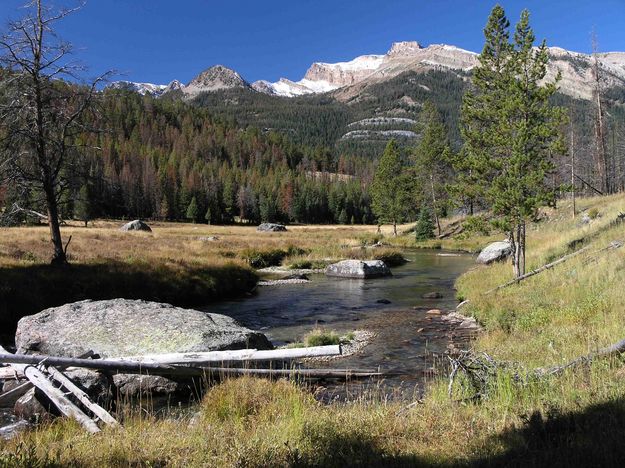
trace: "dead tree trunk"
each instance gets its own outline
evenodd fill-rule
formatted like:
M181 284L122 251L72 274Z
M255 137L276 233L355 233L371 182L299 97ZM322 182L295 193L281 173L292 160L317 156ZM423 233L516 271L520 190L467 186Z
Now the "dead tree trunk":
M600 67L597 55L597 45L596 38L593 33L592 43L593 51L593 73L594 87L595 119L595 162L602 191L607 194L611 193L610 182L610 178L608 174L607 154L605 138L605 133L604 112L602 99L601 78Z

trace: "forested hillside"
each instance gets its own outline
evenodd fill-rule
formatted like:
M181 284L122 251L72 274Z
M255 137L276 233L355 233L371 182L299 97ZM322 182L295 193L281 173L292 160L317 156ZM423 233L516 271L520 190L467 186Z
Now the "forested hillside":
M252 127L244 129L225 119L212 116L208 110L173 100L160 100L124 91L107 91L102 97L98 111L91 118L93 126L100 131L82 136L80 154L64 175L67 181L61 194L61 214L65 218L91 219L97 217L139 217L217 223L231 223L237 218L245 222L284 221L315 223L351 222L355 223L372 222L366 185L372 170L371 162L339 157L320 146L314 147L293 144L289 137L275 132L263 132ZM8 186L4 195L5 215L14 211L10 209L16 202L20 208L42 211L39 193L18 193L14 187ZM356 176L352 178L336 178L329 173L339 171ZM23 219L27 214L21 211L16 214Z
M216 115L235 120L241 127L250 125L266 130L274 130L288 136L295 142L312 146L323 145L334 148L336 152L377 159L390 138L403 139L409 145L414 138L402 138L402 134L381 134L385 131L414 131L414 124L399 123L391 121L384 125L361 122L372 117L417 120L422 104L427 100L433 101L440 110L450 132L450 139L456 148L460 147L459 122L460 105L466 85L466 77L455 72L435 70L426 73L407 72L385 82L376 84L367 89L365 94L343 100L329 94L321 95L311 95L289 98L264 94L245 88L233 88L216 92L204 93L194 99L193 104L207 108ZM354 135L355 129L364 132Z

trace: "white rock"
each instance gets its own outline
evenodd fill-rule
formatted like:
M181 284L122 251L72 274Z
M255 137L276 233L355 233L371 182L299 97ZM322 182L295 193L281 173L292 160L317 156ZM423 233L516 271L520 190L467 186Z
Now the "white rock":
M482 264L487 264L504 259L511 255L512 251L510 242L506 240L492 243L482 250L477 258L476 262Z

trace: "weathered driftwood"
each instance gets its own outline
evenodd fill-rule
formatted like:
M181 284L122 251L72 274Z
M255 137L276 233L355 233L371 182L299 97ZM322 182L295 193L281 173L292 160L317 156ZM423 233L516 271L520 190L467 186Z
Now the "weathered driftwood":
M180 353L173 353L126 357L118 358L123 361L138 361L146 363L155 363L168 365L185 364L197 366L218 362L251 361L288 360L294 359L309 358L340 355L342 352L340 345L329 345L325 346L271 350L260 350L253 349Z
M29 380L8 391L0 394L0 408L6 408L11 407L15 404L17 400L33 387L32 383Z
M549 269L574 257L590 249L590 246L586 246L570 254L568 254L555 261L540 267L510 281L485 292L486 295L511 285L516 284L523 280ZM593 257L605 251L621 248L624 242L618 240L614 240L607 246L595 252Z
M43 355L23 355L7 353L0 353L0 362L7 363L30 364L44 363L51 366L80 367L120 373L140 373L158 375L174 375L187 376L200 375L204 373L202 368L211 363L218 362L257 361L265 361L336 355L341 353L339 345L304 348L285 349L265 351L251 350L219 351L199 353L166 354L161 363L158 355L147 356L148 362L138 361L144 357L95 359L90 359L59 357Z
M26 378L21 371L10 366L6 366L4 367L0 367L0 380L18 380ZM89 351L77 357L82 358L86 358L90 357L94 355L94 351ZM59 370L64 370L64 367L59 367Z
M70 392L88 409L104 423L113 426L118 426L119 424L106 410L91 400L87 394L73 383L68 377L59 370L52 367L47 367L46 370L54 380L61 384L66 389Z
M17 380L25 378L22 372L9 366L0 367L0 380Z
M90 359L58 357L43 355L24 355L2 352L0 355L0 362L9 364L36 365L41 363L57 367L76 367L121 373L131 373L161 375L202 375L201 369L178 366L170 366L162 364L152 363L145 363L130 361L124 361L117 359ZM17 370L19 373L20 369L18 366Z
M32 365L16 363L12 363L11 366L21 370L29 381L49 398L63 415L76 419L88 432L94 433L101 432L96 423L90 418L78 407L66 397L63 391L54 386L42 371ZM0 345L0 352L7 354L6 350Z
M253 375L298 377L309 378L363 378L388 375L382 372L361 370L356 371L348 369L259 369L237 368L217 368L211 367L204 370L213 374L224 375Z
M557 375L563 372L567 369L591 362L597 359L603 359L619 355L625 353L625 338L620 341L607 347L602 348L595 352L584 356L581 356L571 361L564 365L547 368L539 368L534 370L534 373L539 376L550 375Z
M586 246L570 254L565 255L557 260L550 263L544 265L521 276L496 287L485 292L485 294L489 294L496 291L520 282L543 271L550 269L559 264L565 262L565 261L582 253L590 248L590 246Z

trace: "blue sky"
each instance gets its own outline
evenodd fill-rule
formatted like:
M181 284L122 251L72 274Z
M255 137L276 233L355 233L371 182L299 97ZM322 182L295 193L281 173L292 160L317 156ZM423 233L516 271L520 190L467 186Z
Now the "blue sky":
M494 1L472 0L361 0L357 1L327 0L266 0L262 1L236 0L88 0L85 8L64 21L59 28L59 34L80 49L78 55L93 76L111 68L119 71L123 79L166 84L174 78L187 82L208 66L219 63L235 69L247 80L267 79L273 81L283 76L295 80L300 79L313 61L333 62L347 60L366 53L385 53L393 41L416 40L423 44L445 43L480 52L483 42L482 29ZM625 50L625 0L502 0L502 4L514 25L523 7L530 9L532 24L539 39L546 38L549 44L583 52L590 52L590 32L595 27L601 51ZM20 8L27 0L0 0L0 20L3 30L8 19L20 17ZM71 0L54 0L55 4L77 4Z

